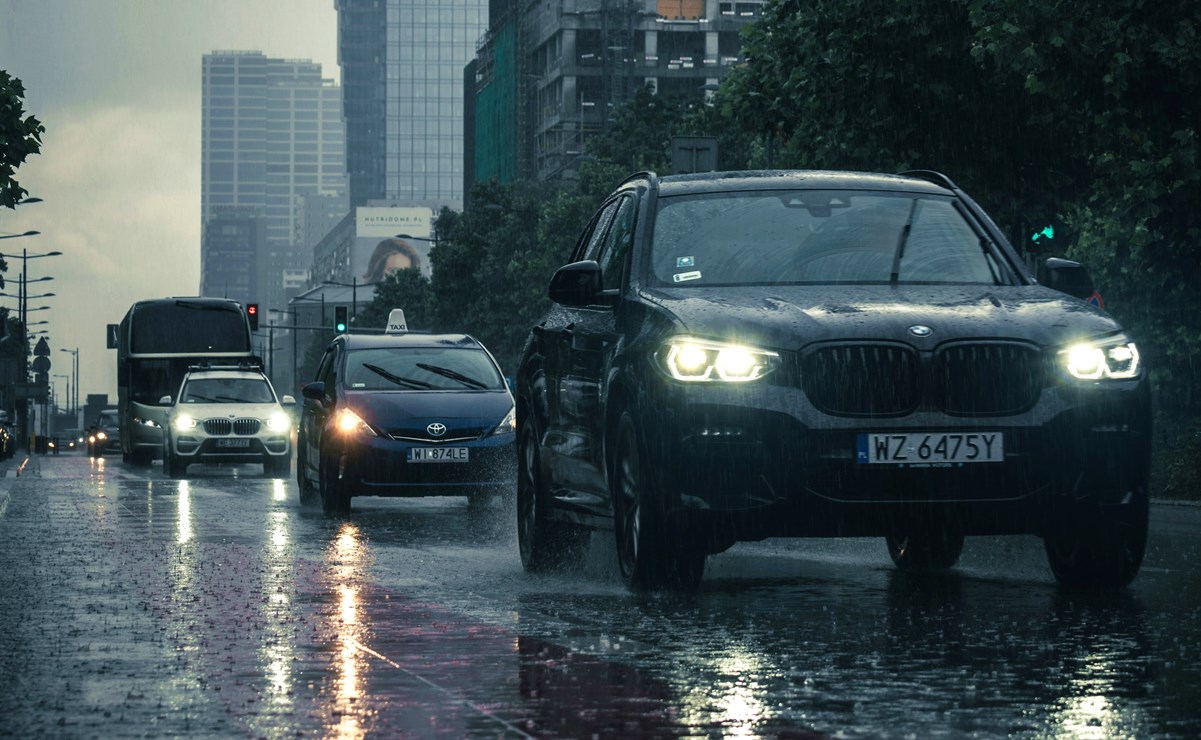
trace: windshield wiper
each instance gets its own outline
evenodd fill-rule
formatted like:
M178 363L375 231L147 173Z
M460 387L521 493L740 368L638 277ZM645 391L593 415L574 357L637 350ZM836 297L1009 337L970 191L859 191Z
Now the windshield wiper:
M430 389L434 387L432 384L422 381L396 375L378 366L368 363L361 363L363 367L398 385L405 385L414 388Z
M890 283L894 284L898 283L900 262L904 254L905 246L913 225L920 199L914 198L908 218L900 234L892 265L890 279Z
M416 367L460 382L466 385L480 389L486 389L488 385L474 378L462 374L449 368L423 363L416 363Z

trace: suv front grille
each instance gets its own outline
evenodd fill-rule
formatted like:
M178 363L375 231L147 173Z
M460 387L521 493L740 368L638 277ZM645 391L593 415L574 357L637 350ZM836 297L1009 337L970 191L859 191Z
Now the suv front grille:
M242 436L251 436L258 433L262 422L258 419L248 418L241 418L233 420L222 418L211 418L204 420L203 424L206 434L213 436L222 436L231 434Z
M837 416L862 417L898 416L909 414L921 407L939 410L949 415L972 416L997 416L1023 413L1036 403L1047 378L1044 359L1036 348L1014 342L970 342L947 346L931 356L921 357L913 348L891 344L853 344L819 347L802 355L800 362L801 387L812 404L824 413Z
M801 378L802 388L812 403L825 413L841 416L879 416L902 415L915 411L920 400L919 361L916 351L900 345L859 345L823 346L801 358Z

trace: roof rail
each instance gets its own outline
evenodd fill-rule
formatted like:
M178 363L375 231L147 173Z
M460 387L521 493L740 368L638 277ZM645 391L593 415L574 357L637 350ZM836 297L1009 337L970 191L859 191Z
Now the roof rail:
M958 189L954 182L948 176L933 170L916 169L904 171L898 174L902 176L906 176L924 180L954 190Z
M253 370L262 371L264 366L261 358L256 358L240 361L236 363L231 363L221 364L204 361L195 364L189 365L187 369L189 372L196 371L240 371Z

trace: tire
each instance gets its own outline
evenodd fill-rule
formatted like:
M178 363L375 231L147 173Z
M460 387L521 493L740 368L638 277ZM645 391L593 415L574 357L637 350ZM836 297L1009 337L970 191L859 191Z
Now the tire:
M526 572L537 573L578 566L582 562L590 537L590 532L585 528L565 522L554 521L549 518L549 504L541 474L538 437L532 423L526 423L519 433L516 508L519 551L522 564Z
M170 450L170 443L169 441L164 445L163 456L163 462L164 472L169 478L176 479L186 478L187 463L182 460Z
M906 534L886 535L885 541L890 557L898 569L907 570L937 570L951 568L956 564L962 552L964 544L964 534L946 529L939 529L934 531L917 532Z
M1149 499L1145 490L1134 491L1126 503L1107 505L1088 503L1063 504L1054 512L1044 543L1049 565L1058 583L1068 588L1118 588L1128 585L1139 572L1145 553L1149 512Z
M327 454L323 454L321 460L318 489L323 511L326 515L344 515L349 513L351 496L346 482L338 478L336 462Z
M266 477L277 478L287 478L290 472L291 460L291 455L279 456L265 455L263 461L264 473Z
M619 571L623 581L629 589L636 591L665 589L692 591L698 587L703 575L706 557L704 550L688 539L686 530L670 523L654 494L651 479L642 466L643 448L633 419L629 412L623 412L618 425L612 473L610 478Z

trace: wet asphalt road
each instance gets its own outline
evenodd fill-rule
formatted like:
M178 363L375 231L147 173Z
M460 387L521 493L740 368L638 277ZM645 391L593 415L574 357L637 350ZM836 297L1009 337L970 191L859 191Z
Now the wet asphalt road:
M349 518L328 518L297 503L295 482L263 478L258 467L193 467L187 482L166 480L158 464L148 470L68 455L31 459L19 477L11 463L0 490L0 735L18 737L633 737L646 736L901 737L1201 737L1201 507L1154 505L1148 562L1131 589L1108 595L1061 593L1050 577L1039 540L1027 537L969 539L960 566L950 574L914 578L896 573L879 540L779 540L741 545L711 560L700 593L693 597L628 595L617 578L610 538L597 534L583 571L539 578L524 575L517 555L512 512L502 506L473 517L461 498L411 500L355 499Z

